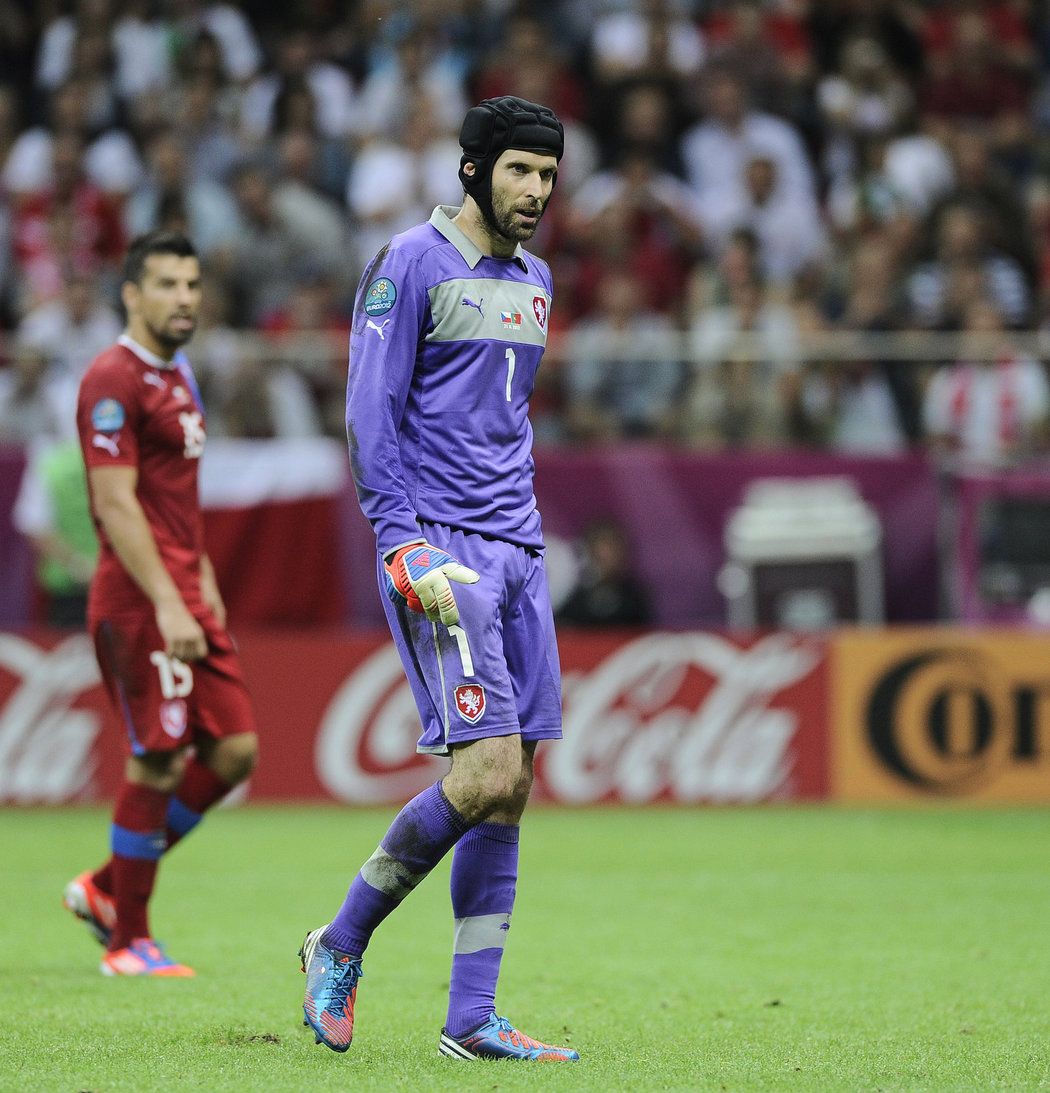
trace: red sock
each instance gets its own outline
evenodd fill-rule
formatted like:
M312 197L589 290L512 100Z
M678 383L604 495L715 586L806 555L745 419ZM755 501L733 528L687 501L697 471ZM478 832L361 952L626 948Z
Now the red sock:
M91 877L92 882L103 892L109 895L113 895L113 875L112 871L113 863L112 855L104 865L99 868Z
M169 805L166 817L166 849L170 849L195 827L200 816L227 795L233 787L194 757L188 762L183 779ZM92 875L92 881L104 893L113 895L113 859L112 857ZM178 827L172 826L173 812Z
M232 787L198 759L194 757L189 760L183 777L168 811L166 828L167 848L171 848L194 828L204 813L229 793Z
M117 921L109 946L111 951L125 947L134 939L151 936L148 923L148 903L153 890L159 858L164 848L164 828L170 795L147 786L126 782L120 791L114 813L112 835L113 855L107 867L115 904Z

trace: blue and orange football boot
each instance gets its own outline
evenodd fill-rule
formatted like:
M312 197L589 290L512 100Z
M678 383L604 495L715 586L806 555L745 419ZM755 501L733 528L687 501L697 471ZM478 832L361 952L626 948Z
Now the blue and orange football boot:
M308 976L303 1007L304 1023L314 1031L317 1045L322 1043L337 1052L344 1052L350 1047L353 1035L354 1011L358 982L363 975L360 958L328 948L321 939L329 923L307 934L299 953L302 971Z
M103 975L114 976L192 977L196 974L192 968L178 963L169 958L160 943L150 938L139 938L133 940L127 947L105 953L100 966Z
M490 1059L509 1059L545 1062L559 1062L578 1061L579 1054L571 1048L553 1046L542 1043L518 1031L505 1019L494 1014L475 1030L461 1038L452 1037L443 1029L439 1043L439 1053L450 1057L467 1060Z
M65 887L63 897L63 905L86 924L93 936L104 946L108 945L116 919L116 912L113 898L99 889L92 880L92 871L88 870L74 878Z

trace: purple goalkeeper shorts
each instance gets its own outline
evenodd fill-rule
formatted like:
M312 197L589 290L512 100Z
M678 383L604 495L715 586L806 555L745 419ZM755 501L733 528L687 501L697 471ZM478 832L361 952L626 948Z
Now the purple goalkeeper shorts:
M382 558L378 564L379 585L390 629L414 695L423 728L417 751L448 756L450 746L482 738L518 734L527 741L562 737L560 666L543 557L512 544L428 523L421 532L432 545L445 549L453 558L480 573L480 581L474 585L452 584L460 615L459 625L450 627L390 602L385 593Z

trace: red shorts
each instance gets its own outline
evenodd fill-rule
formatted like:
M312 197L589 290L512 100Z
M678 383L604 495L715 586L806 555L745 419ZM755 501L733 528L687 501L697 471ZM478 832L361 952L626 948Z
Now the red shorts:
M236 651L228 634L210 614L196 616L207 636L208 654L202 659L186 664L168 658L153 615L135 614L91 620L91 631L104 684L125 729L129 747L133 756L155 751L168 751L190 745L200 734L218 738L256 731L254 715Z

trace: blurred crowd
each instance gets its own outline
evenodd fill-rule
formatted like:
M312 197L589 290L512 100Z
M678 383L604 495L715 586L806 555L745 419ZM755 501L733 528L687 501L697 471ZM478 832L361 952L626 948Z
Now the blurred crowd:
M359 272L388 237L428 217L434 204L459 204L457 130L467 106L483 97L511 93L551 105L566 123L566 150L554 199L531 247L552 265L555 288L550 347L532 405L538 443L597 442L634 438L708 447L810 444L841 451L891 453L922 445L998 464L1047 450L1050 383L1030 337L1050 322L1050 13L1030 0L378 0L229 4L204 0L0 0L0 443L70 433L72 392L87 361L119 334L118 267L127 239L157 225L187 230L201 252L208 280L204 316L191 350L216 436L342 436L347 324ZM806 352L820 335L848 331L879 335L912 330L961 333L959 353L916 362L857 351L837 357Z

